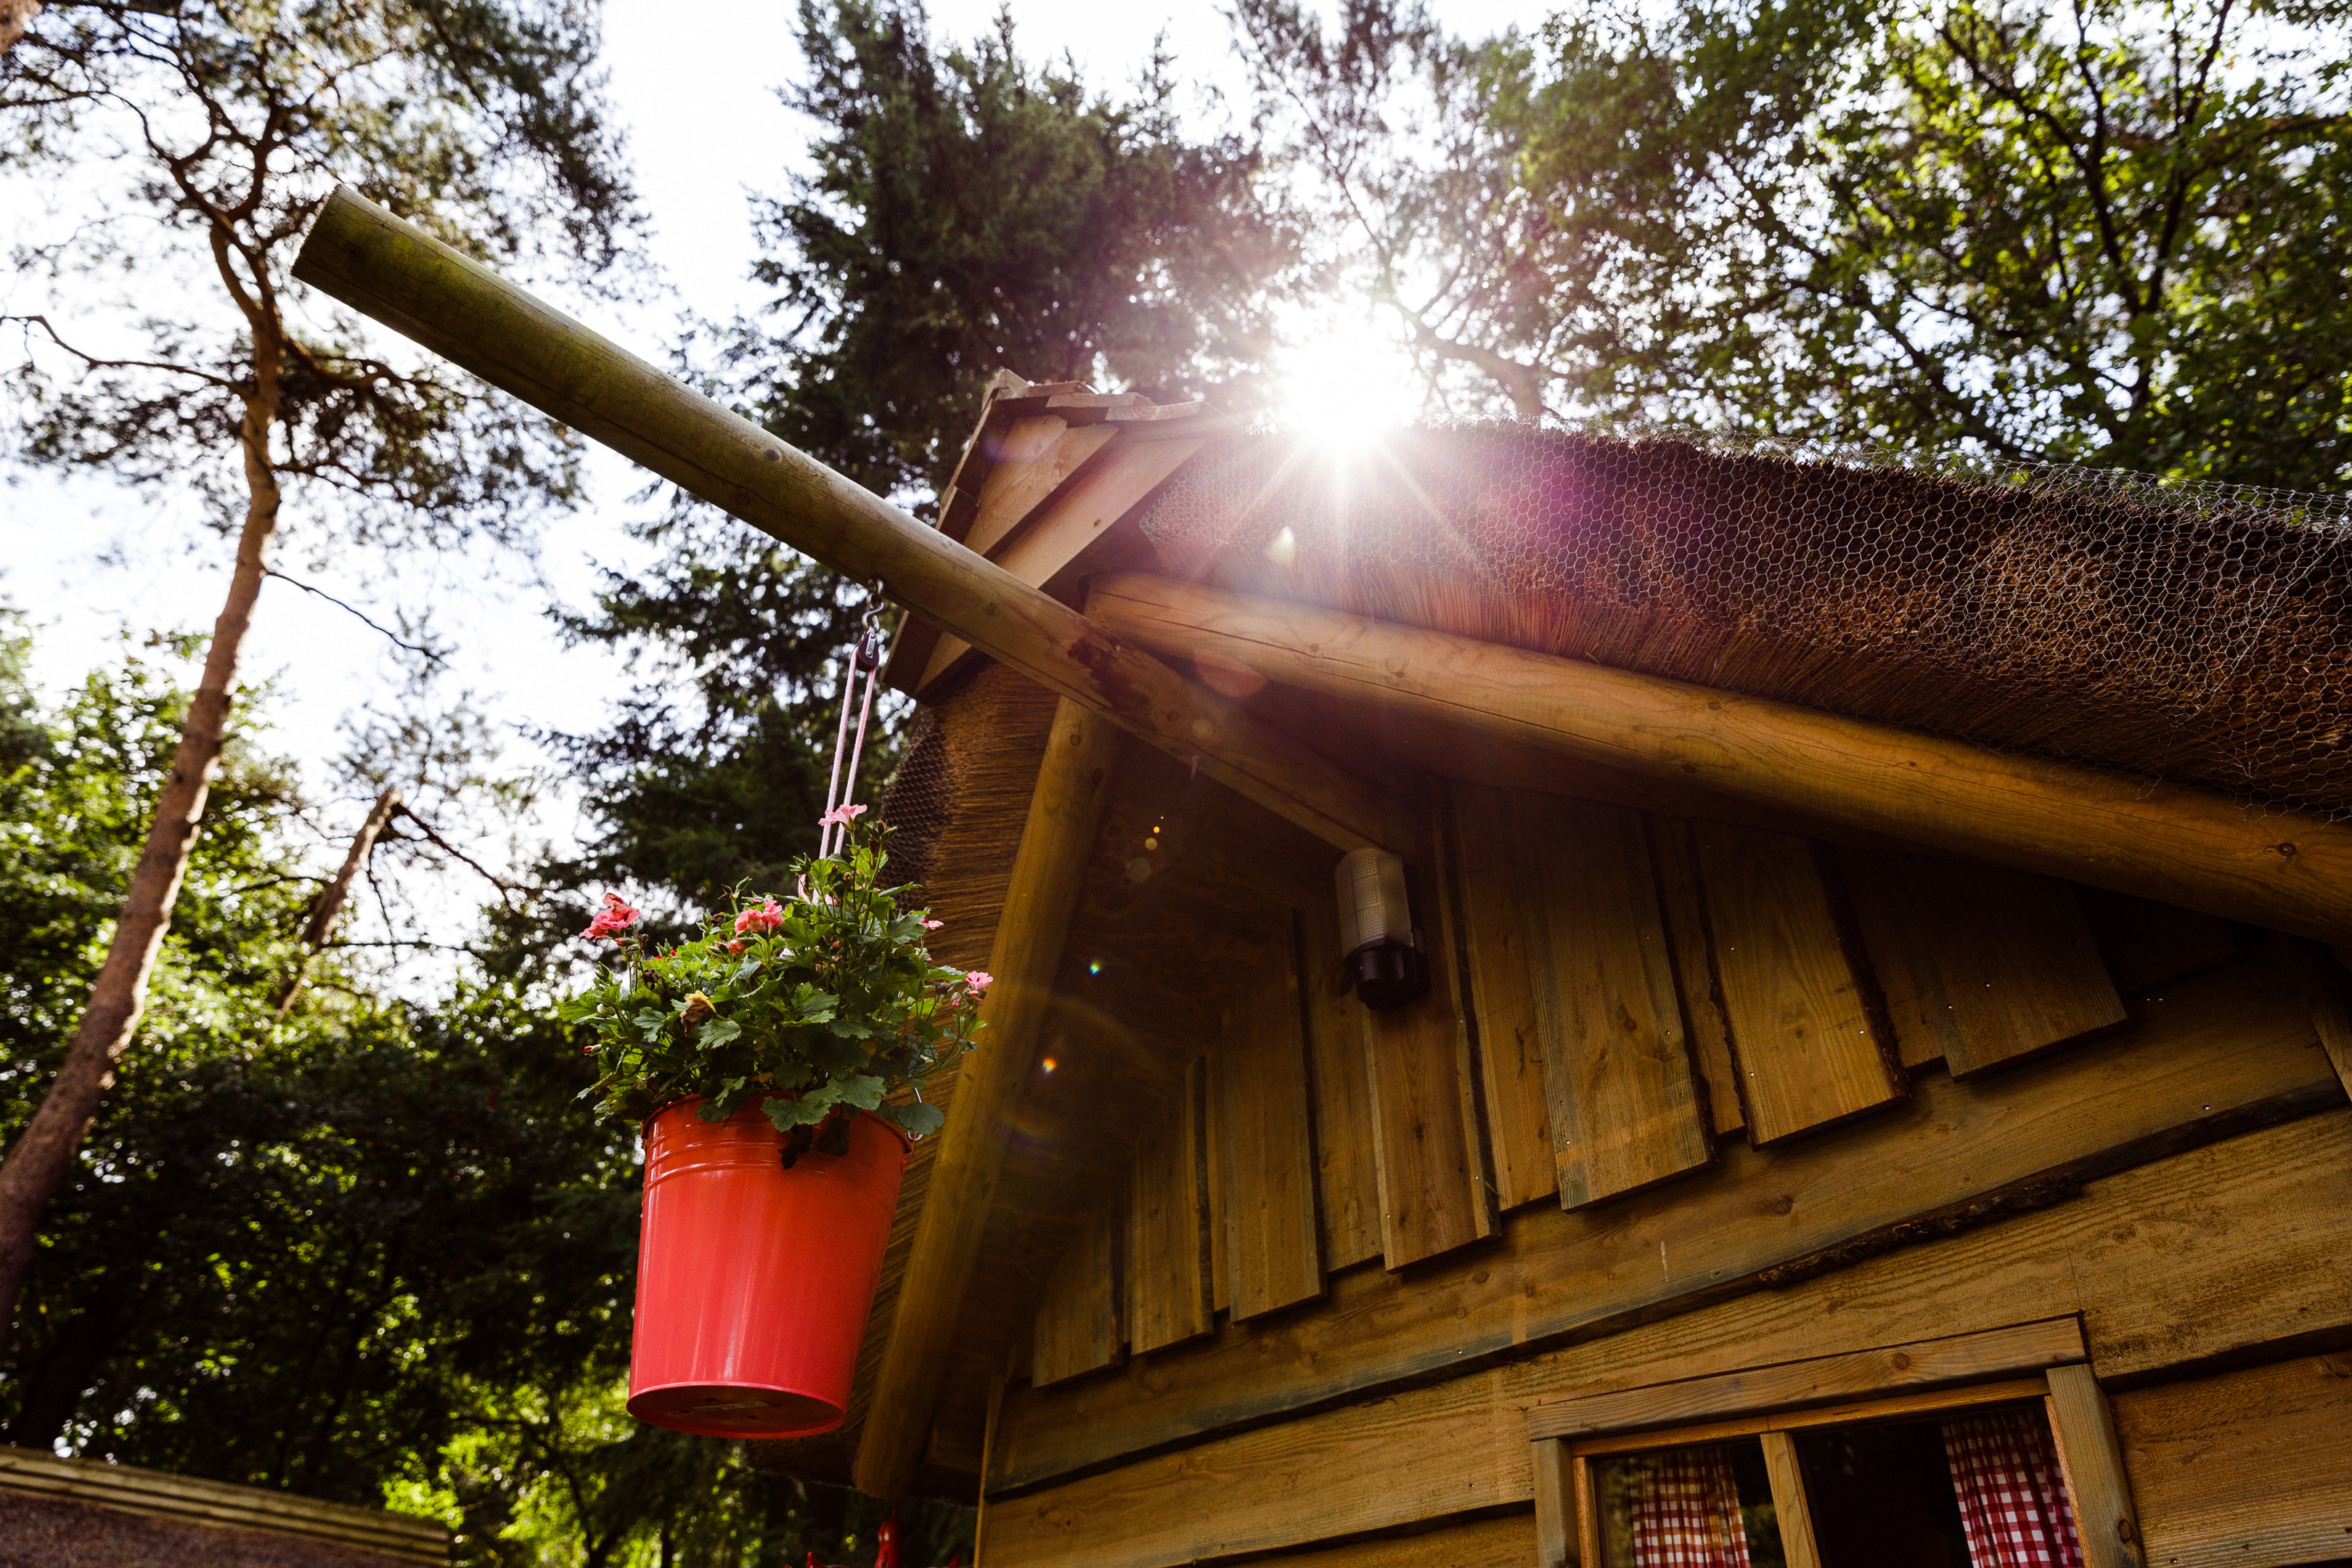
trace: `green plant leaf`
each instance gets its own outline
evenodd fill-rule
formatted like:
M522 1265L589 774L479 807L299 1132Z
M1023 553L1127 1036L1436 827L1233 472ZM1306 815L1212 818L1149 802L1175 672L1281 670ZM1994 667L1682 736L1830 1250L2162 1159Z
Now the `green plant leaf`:
M885 1108L883 1113L911 1137L921 1138L936 1132L943 1126L945 1119L943 1111L929 1103L898 1105Z
M698 1042L704 1049L713 1049L731 1042L742 1035L741 1026L732 1019L725 1017L715 1017L705 1021L698 1032Z

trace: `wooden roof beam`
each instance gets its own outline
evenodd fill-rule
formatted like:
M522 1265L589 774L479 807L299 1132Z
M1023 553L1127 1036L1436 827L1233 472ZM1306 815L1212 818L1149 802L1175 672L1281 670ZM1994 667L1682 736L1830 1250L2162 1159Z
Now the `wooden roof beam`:
M1410 819L1388 796L1138 649L1104 634L1077 612L614 344L458 252L342 186L330 198L305 241L294 275L816 560L859 580L881 579L890 597L965 641L1094 711L1340 848L1409 843ZM1118 399L1060 395L1074 416L1115 417Z
M2352 938L2352 828L2292 814L2256 814L2209 791L2076 767L1766 700L1302 605L1135 574L1096 579L1088 612L1108 631L1173 658L1210 657L1279 682L1517 741L1560 755L1705 786L1735 796L1990 862L2072 879L2338 943Z

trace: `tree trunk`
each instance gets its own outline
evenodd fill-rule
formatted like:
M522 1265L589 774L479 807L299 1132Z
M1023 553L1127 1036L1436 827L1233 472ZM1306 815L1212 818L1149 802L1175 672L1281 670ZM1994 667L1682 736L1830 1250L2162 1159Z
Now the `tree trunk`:
M58 1077L0 1168L0 1347L5 1347L32 1259L42 1213L69 1175L75 1157L139 1023L152 971L166 932L218 762L242 645L265 574L265 552L277 522L280 496L268 449L278 410L280 343L272 334L256 333L257 387L246 403L241 433L249 499L226 602L215 624L204 670L102 966Z
M19 41L31 23L45 8L42 0L0 0L0 55L5 55Z
M353 838L344 864L316 901L301 937L306 950L293 974L286 981L274 1001L276 1019L284 1019L317 953L326 943L348 898L352 882L367 859L379 835L401 805L401 793L395 788L387 788L379 796Z

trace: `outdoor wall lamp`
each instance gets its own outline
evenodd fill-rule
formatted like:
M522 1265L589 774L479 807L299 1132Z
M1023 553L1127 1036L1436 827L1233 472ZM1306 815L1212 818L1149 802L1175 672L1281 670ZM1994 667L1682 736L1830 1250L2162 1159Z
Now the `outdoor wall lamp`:
M1430 983L1426 960L1412 921L1404 863L1398 855L1382 849L1369 847L1351 851L1339 861L1334 874L1345 966L1359 1000L1373 1010L1394 1008L1426 993Z

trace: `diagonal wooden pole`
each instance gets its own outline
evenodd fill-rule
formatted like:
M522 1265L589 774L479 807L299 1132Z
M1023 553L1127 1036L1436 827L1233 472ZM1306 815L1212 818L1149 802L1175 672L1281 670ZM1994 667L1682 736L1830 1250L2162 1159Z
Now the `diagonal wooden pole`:
M890 597L988 654L1097 713L1341 848L1408 843L1412 819L1381 792L1137 648L1103 633L1083 616L751 424L344 187L324 204L292 274L826 565L860 580L883 579Z

